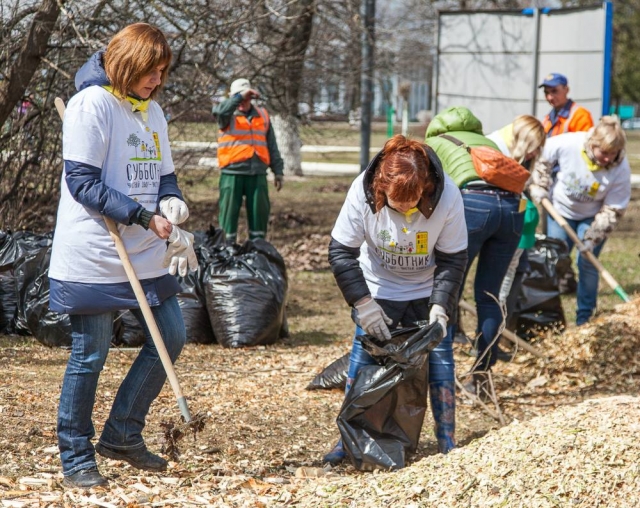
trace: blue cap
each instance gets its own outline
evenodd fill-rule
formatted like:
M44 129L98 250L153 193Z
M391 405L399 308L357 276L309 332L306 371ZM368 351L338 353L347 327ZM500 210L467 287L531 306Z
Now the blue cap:
M568 82L567 78L563 75L558 73L552 73L545 76L544 81L540 84L538 88L546 86L551 87L562 85L567 86Z

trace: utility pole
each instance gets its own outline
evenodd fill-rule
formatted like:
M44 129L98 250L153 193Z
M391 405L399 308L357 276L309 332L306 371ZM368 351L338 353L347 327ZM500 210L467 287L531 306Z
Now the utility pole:
M369 162L371 139L373 97L375 33L375 0L362 0L361 10L363 21L362 46L361 96L361 124L360 131L361 135L360 154L360 162L361 172L365 170Z

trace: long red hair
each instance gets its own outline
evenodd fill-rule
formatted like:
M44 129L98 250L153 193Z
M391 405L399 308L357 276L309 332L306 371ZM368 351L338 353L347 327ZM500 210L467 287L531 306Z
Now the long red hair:
M388 198L393 201L405 203L412 202L418 202L424 194L430 195L435 189L435 184L430 170L429 159L424 145L417 141L409 139L402 135L395 135L384 144L382 159L372 184L376 212L380 211L386 204Z

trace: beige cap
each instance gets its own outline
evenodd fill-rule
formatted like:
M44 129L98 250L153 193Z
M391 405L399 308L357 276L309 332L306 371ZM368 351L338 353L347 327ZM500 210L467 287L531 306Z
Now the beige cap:
M231 96L245 91L251 89L251 85L248 79L242 78L236 80L231 84L230 91Z

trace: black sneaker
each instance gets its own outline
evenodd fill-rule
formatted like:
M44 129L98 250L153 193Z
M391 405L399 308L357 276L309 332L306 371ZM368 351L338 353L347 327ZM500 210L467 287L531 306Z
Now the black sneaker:
M107 486L108 482L106 478L100 474L97 468L87 468L79 471L71 475L64 477L63 484L64 486L74 488L86 488Z
M167 461L161 457L148 451L146 447L128 450L120 450L111 448L106 446L99 442L95 448L97 453L104 457L127 462L131 465L139 469L150 471L164 471L167 467Z

